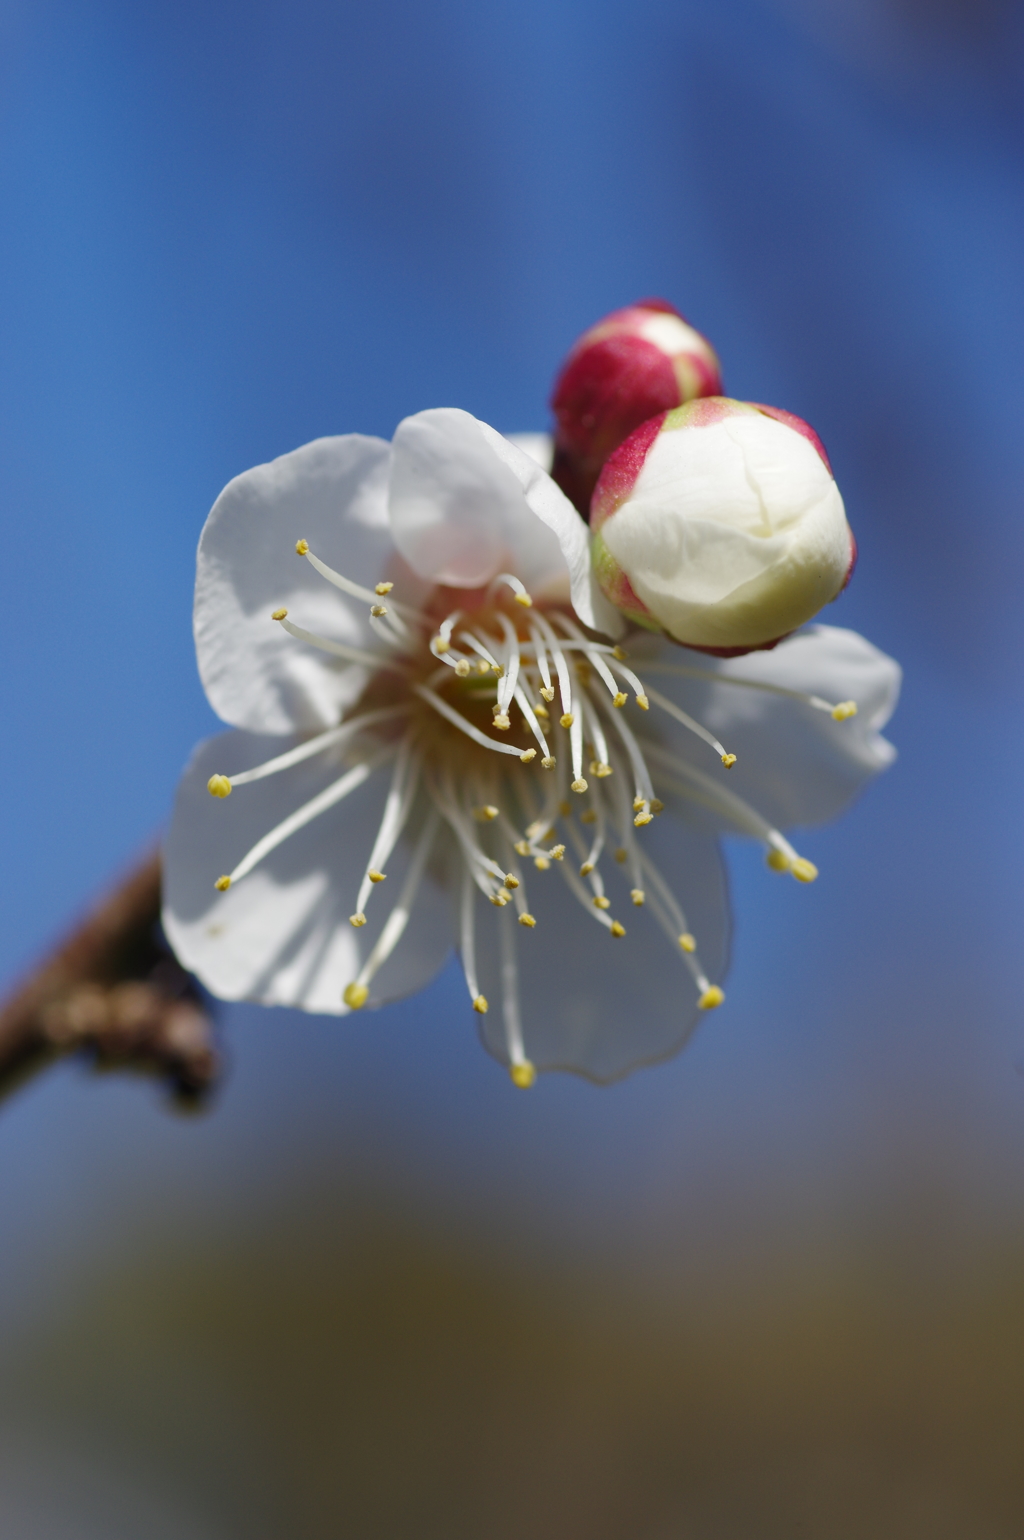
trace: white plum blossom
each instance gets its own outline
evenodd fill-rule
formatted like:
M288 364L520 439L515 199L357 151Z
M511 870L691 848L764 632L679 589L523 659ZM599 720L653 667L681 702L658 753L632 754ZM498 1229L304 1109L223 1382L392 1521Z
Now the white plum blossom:
M468 998L486 1046L525 1087L539 1070L566 1069L603 1082L678 1051L703 1012L721 1003L729 940L728 901L717 837L722 830L759 839L773 868L810 882L816 871L780 831L833 817L895 752L880 734L898 695L899 668L854 632L817 625L767 651L725 661L628 628L593 580L588 527L539 463L551 446L508 440L464 411L441 408L405 419L391 442L355 434L319 440L235 478L216 500L199 541L194 627L201 677L212 706L233 729L199 746L180 786L165 853L165 930L180 959L218 996L341 1014L420 990L458 947Z

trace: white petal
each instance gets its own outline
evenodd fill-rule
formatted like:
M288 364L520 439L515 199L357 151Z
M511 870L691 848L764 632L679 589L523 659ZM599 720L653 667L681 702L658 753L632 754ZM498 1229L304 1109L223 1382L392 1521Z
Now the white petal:
M504 434L508 442L525 453L549 475L553 462L554 442L551 434L530 432Z
M589 528L563 492L529 454L481 421L477 426L497 457L512 471L523 490L528 507L556 538L562 559L562 565L552 565L548 572L541 570L540 557L550 560L547 547L541 547L529 525L523 532L529 536L528 549L520 550L518 573L532 590L557 596L554 580L557 574L568 570L572 604L581 621L590 628L614 637L622 635L626 628L623 619L601 592L592 571ZM536 545L538 572L529 579L522 571Z
M182 779L164 852L164 927L177 956L215 995L343 1015L342 994L373 945L400 890L410 848L402 842L387 863L387 879L373 895L366 926L356 930L348 922L382 812L390 773L381 769L348 798L297 833L224 894L214 889L216 878L230 870L263 834L341 775L346 767L329 753L276 776L238 788L222 801L206 791L211 774L236 772L261 762L297 741L230 732L200 744ZM427 875L402 940L371 986L371 1003L380 1003L423 988L442 966L453 942L449 899Z
M600 1082L611 1081L640 1066L667 1058L683 1048L704 1013L697 1009L697 990L680 950L657 925L650 910L632 905L624 868L602 862L612 914L626 927L626 935L615 939L577 902L555 864L545 873L526 872L528 904L538 923L534 929L517 926L510 910L496 911L479 902L476 927L480 987L489 1000L489 1012L478 1020L483 1043L501 1062L508 1062L502 1016L498 924L513 923L517 942L523 1039L526 1055L539 1069L568 1069ZM689 830L665 813L646 832L646 848L679 899L699 947L699 958L712 983L722 980L727 962L730 925L724 872L716 840Z
M318 556L356 581L370 586L384 577L395 556L386 514L387 442L359 435L321 439L236 477L220 494L204 526L198 552L194 623L199 669L211 705L226 722L266 733L316 729L337 721L340 710L358 696L366 677L363 667L335 661L286 635L270 618L272 610L287 607L294 622L347 644L376 651L379 646L362 608L325 581L295 550L296 541L304 537Z
M765 682L819 696L833 703L854 700L858 715L844 722L802 703L754 689L670 678L651 671L649 681L709 728L738 759L727 772L697 740L652 706L652 727L671 741L675 750L753 804L769 822L780 828L820 823L837 815L872 777L892 763L896 750L880 733L896 706L902 674L897 664L856 632L815 624L771 649L727 660L640 638L630 649L632 666L644 678L644 653L666 663L707 670L720 675Z

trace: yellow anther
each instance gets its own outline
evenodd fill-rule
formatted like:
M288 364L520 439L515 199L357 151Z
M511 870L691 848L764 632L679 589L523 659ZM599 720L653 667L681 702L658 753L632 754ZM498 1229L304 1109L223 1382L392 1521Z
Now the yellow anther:
M504 879L504 885L508 890L513 890L519 887L519 880L514 874L508 873Z
M302 555L308 554L309 550L308 542L304 539L301 539L297 541L295 548L297 554Z
M454 671L457 677L464 678L468 677L470 672L470 662L466 659L461 659L454 665Z
M641 710L645 711L649 710L649 700L646 694L638 694L636 697L636 701Z
M536 749L531 747L520 755L520 763L527 764L531 763L536 756Z
M646 799L639 795L634 798L632 809L635 812L642 810L647 804Z
M570 789L577 794L582 794L586 792L588 788L588 783L584 778L580 777L571 782Z
M436 655L443 655L450 650L451 642L440 635L432 639L432 648Z
M857 706L855 702L851 700L839 703L833 708L831 715L835 721L841 722L853 717L857 714Z
M613 773L612 767L606 761L598 764L594 772L598 778L606 778Z
M512 1081L518 1088L525 1089L532 1087L536 1079L536 1070L533 1064L528 1061L511 1064L509 1072Z
M490 895L490 900L493 905L497 907L504 907L509 901L508 896L502 890Z
M696 941L692 934L686 932L679 936L678 940L681 948L684 952L691 953L695 952L696 948Z
M653 814L658 815L664 810L664 804L659 798L652 798L649 804L650 809Z
M375 618L380 618L387 615L388 611L385 605L372 605L370 611L371 616Z
M725 998L724 992L718 985L711 985L703 992L698 1001L698 1005L701 1010L707 1010L715 1008L721 1005Z
M732 753L727 753L721 756L721 762L725 768L730 768L737 762L737 756Z
M628 695L624 692L618 691L613 698L613 706L620 708L625 706L628 700Z
M349 923L355 928L362 928L367 922L366 915L362 912L357 912L349 917Z
M614 853L614 859L619 864L624 864L628 857L628 853L624 847L618 847Z
M768 850L766 857L766 865L775 872L789 872L791 865L791 858L782 851L773 847Z
M553 859L560 862L564 856L566 848L564 844L557 844L549 850L548 855Z
M554 756L549 755L542 757L541 764L544 769L549 770L554 768L556 761Z
M286 618L288 614L287 608L279 608L272 612L271 617L273 621L280 621Z
M625 928L618 920L613 920L609 928L611 936L619 938L626 934Z
M594 809L589 808L580 813L580 819L583 824L594 824L597 820L597 814Z
M231 780L223 775L215 774L208 780L208 791L213 797L224 798L230 795L232 788Z
M653 816L650 812L642 811L636 815L633 821L635 827L639 828L644 827L648 824L653 821Z
M635 888L631 890L631 898L634 905L638 907L644 906L645 898L645 894L643 889Z
M489 665L492 672L499 678L504 677L505 671L503 666L497 663Z
M391 592L394 586L393 582L387 581L383 581L376 584L374 590L377 595L382 597Z
M216 890L223 892L228 890L231 885L231 878L227 875L223 875L216 880L215 885Z
M371 869L366 873L370 881L375 884L382 882L386 879L386 874L376 869Z
M585 861L580 868L580 876L585 877L591 873L595 868L595 864L590 861Z
M488 1001L483 994L477 994L472 1002L474 1011L480 1014L486 1014L488 1010Z
M357 982L352 982L345 989L343 993L343 1001L351 1010L359 1009L365 1004L369 994L368 985Z
M530 854L530 848L529 843L525 840L520 840L515 843L514 848L517 854L525 858Z
M549 713L545 705L541 702L537 702L534 707L535 715L545 720L549 720Z
M533 602L531 597L526 591L518 592L514 595L514 601L525 608L532 607Z
M610 906L610 901L605 895L595 895L592 901L594 906L601 910L607 910Z
M553 701L555 692L553 686L542 686L540 689L540 693L546 703L550 703Z
M540 855L534 858L534 864L536 869L541 872L546 871L550 868L550 861L546 856Z
M510 729L511 724L509 716L505 713L500 712L493 717L493 726L499 730L506 731Z
M798 857L793 861L790 869L794 878L803 883L810 883L817 879L818 873L817 867L810 861L802 857Z
M491 665L483 658L476 659L476 668L478 675L482 676L487 675L490 671Z
M535 928L537 922L534 916L525 912L519 915L518 920L520 924L528 928Z
M572 809L571 805L568 800L563 799L558 805L558 810L561 816L565 817L571 813Z
M625 649L618 645L612 648L612 656L617 660L621 662L627 658L628 654Z
M571 727L575 719L575 715L571 712L568 712L561 715L560 722L561 727L567 729Z
M473 809L473 815L476 820L482 822L491 822L499 816L499 809L493 805L484 805Z

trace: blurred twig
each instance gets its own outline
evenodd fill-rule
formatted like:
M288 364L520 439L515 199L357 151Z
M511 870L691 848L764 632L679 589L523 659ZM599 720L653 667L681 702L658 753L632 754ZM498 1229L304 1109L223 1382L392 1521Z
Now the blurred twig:
M0 1097L54 1060L76 1050L92 1052L99 1067L140 1069L160 1075L180 1098L193 1101L214 1083L220 1068L211 1025L193 981L163 946L159 932L161 877L159 853L154 852L132 871L36 969L0 1007Z

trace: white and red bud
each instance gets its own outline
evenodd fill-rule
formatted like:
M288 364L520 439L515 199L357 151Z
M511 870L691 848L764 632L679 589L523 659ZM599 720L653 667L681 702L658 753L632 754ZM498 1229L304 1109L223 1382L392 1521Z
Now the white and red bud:
M845 587L857 552L825 450L813 430L799 418L778 409L716 397L695 401L645 422L608 459L592 499L592 561L601 588L614 605L630 619L692 648L731 655L769 646L809 620Z
M586 518L597 477L607 458L643 421L695 398L720 394L722 387L719 361L709 342L665 301L650 299L614 312L586 331L574 345L557 379L551 401L556 421L553 477Z

